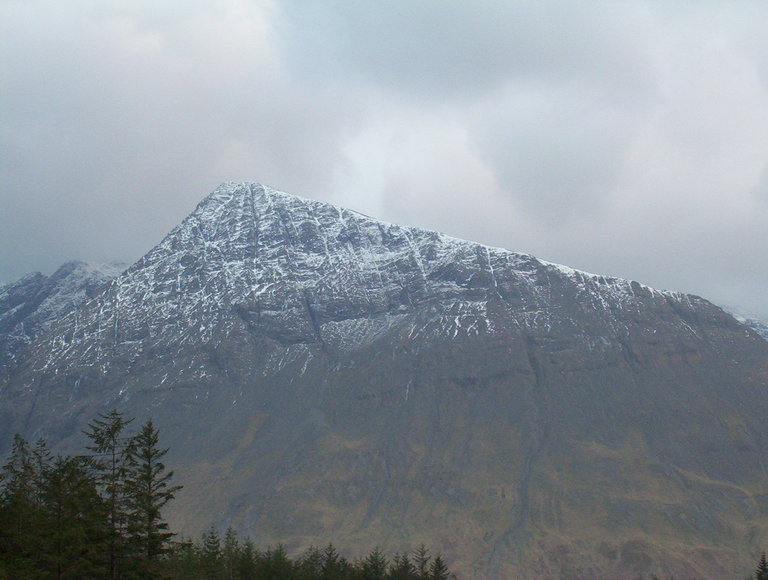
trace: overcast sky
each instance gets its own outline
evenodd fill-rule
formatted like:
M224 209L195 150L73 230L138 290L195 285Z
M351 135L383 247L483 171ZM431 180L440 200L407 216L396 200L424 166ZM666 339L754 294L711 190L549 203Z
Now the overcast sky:
M659 288L692 292L768 320L768 2L630 1L274 0L0 0L1 85L0 281L9 281L33 269L49 273L68 258L134 261L147 251L223 180L252 180L307 197L333 202L388 221L434 229L597 273L634 279Z

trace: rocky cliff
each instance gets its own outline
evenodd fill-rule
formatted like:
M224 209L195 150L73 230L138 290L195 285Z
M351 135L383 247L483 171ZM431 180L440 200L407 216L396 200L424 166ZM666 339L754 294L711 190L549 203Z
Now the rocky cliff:
M10 368L15 362L17 353L29 344L33 339L46 330L55 322L80 306L87 300L95 296L98 290L120 273L128 265L117 263L97 263L78 261L72 261L64 264L49 277L37 272L28 274L16 282L0 286L0 366L5 369Z

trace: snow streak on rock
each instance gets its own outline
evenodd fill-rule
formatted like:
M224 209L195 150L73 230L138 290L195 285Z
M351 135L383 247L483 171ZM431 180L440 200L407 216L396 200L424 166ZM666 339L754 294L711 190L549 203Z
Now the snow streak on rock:
M112 263L103 264L78 261L64 263L50 278L38 272L29 274L17 281L0 287L0 363L11 364L19 351L37 336L44 332L55 322L82 305L85 301L94 296L99 289L125 269L126 264Z
M538 260L531 256L461 240L434 232L386 223L330 204L307 200L253 183L225 183L203 200L194 211L157 246L108 286L104 298L62 320L59 332L38 348L45 350L45 368L61 371L71 366L94 365L106 372L115 354L134 360L151 346L154 356L170 356L184 345L209 344L242 328L285 345L311 344L339 352L357 348L388 332L400 332L412 338L468 336L496 332L496 315L489 312L495 303L521 328L565 329L578 333L579 320L565 313L575 303L583 314L600 314L604 333L609 341L627 328L621 318L648 306L683 311L692 309L699 298L654 290L634 282L594 275Z

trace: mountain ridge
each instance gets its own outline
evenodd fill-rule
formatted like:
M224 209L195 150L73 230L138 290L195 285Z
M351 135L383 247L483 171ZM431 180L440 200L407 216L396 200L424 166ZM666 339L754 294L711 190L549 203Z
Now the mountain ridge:
M549 277L563 277L599 309L636 308L638 303L653 296L664 307L688 308L701 297L658 291L635 282L592 275L507 250L477 244L426 230L396 226L329 204L308 200L256 184L227 182L208 195L180 225L104 290L110 302L106 320L100 316L88 328L73 311L70 333L37 347L46 354L45 366L79 348L85 351L73 364L95 366L106 372L102 348L92 348L91 341L138 358L144 346L140 338L148 333L161 337L154 350L177 348L175 343L211 341L216 324L233 325L227 311L233 307L245 324L277 340L301 344L318 342L333 350L342 350L379 328L385 315L392 324L423 301L441 304L446 309L433 332L459 333L461 325L477 329L489 323L484 310L489 300L502 299L495 270L512 273L507 285L515 295L519 283L531 287L522 324L547 324L557 314L550 309L546 291ZM212 318L194 328L178 321L196 321L195 309L207 311ZM397 266L391 280L383 281L379 264ZM168 300L171 295L183 295L185 300ZM169 324L178 328L171 333L163 328ZM332 252L327 245L332 238L336 244ZM363 288L352 296L348 288ZM298 217L304 232L297 230ZM372 246L379 251L365 254Z
M482 248L489 257L491 252L503 254L514 258L519 261L533 261L575 279L591 280L607 289L612 289L618 299L621 293L632 294L637 289L679 299L688 296L698 300L700 297L679 292L658 290L640 283L615 277L593 274L566 266L538 259L530 255L460 239L433 231L403 227L328 203L314 201L282 192L256 183L225 182L199 203L187 220L196 219L200 222L217 222L215 214L217 209L232 199L238 191L242 194L246 189L253 195L254 189L262 191L266 197L278 197L290 203L296 203L315 208L331 208L341 216L347 214L379 227L394 228L407 232L421 232L440 240L443 244L476 248ZM184 222L171 231L155 248L126 270L141 269L147 259L151 259L152 254L167 245L184 227ZM491 276L493 268L487 260Z
M66 315L33 341L0 388L0 438L7 443L13 431L74 445L84 422L112 406L136 416L154 416L163 429L184 488L172 518L186 530L201 531L212 522L237 527L264 542L282 542L295 549L330 541L352 552L373 542L393 551L422 541L445 553L465 577L497 579L511 577L617 578L647 574L716 578L734 574L768 538L768 491L765 482L768 429L759 419L768 409L768 344L720 308L697 296L654 290L639 283L583 273L521 254L384 222L327 204L307 200L252 183L226 183L206 197L168 236L80 308Z
M14 364L17 353L58 320L81 305L109 281L117 276L127 266L118 262L101 263L72 260L61 265L52 275L46 276L38 272L32 272L15 281L0 286L0 366L4 367Z

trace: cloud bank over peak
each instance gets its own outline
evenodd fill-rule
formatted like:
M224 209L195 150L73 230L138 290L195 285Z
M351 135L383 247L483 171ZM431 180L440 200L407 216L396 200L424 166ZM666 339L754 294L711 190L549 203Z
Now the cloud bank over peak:
M763 3L573 2L310 2L306 0L164 2L11 0L2 7L2 64L3 108L0 281L34 269L50 271L68 258L134 260L153 245L209 191L224 180L257 180L294 193L342 204L386 220L432 228L592 271L636 279L658 287L693 292L768 319L764 288L768 287L768 122L768 8Z

